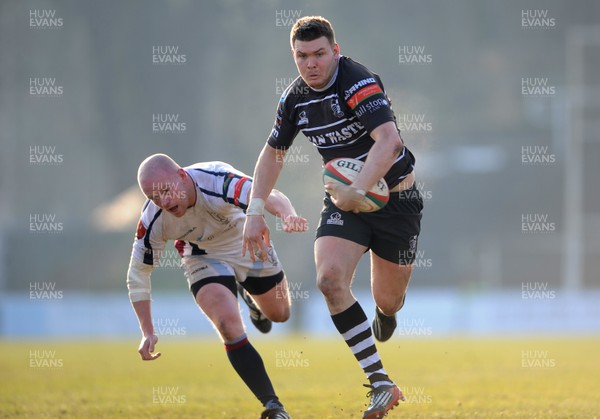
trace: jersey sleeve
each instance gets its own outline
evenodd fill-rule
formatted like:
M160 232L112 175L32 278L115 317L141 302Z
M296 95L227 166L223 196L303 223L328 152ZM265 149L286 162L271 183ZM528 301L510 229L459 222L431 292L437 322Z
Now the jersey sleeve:
M223 183L222 187L223 195L222 195L224 202L234 205L246 211L248 204L248 199L252 185L252 178L236 170L231 170L223 179Z
M243 210L247 210L249 192L252 186L252 178L228 164L223 162L213 162L210 167L194 168L202 173L201 181L198 184L200 190L211 204L218 207L224 205L232 205L240 208Z
M143 263L132 257L129 266L127 274L127 280L126 282L130 301L133 302L142 301L151 299L151 277L152 267Z
M299 129L296 124L295 124L290 103L290 97L288 94L290 87L282 95L277 108L276 115L273 127L267 142L272 148L287 150L292 144L294 139L298 133Z
M131 258L139 262L149 266L153 266L155 260L160 259L160 256L164 249L166 242L162 237L162 226L160 222L160 217L162 210L157 207L148 200L145 205L138 223L132 249Z
M369 133L382 124L391 121L395 122L395 117L391 107L390 101L386 94L382 83L378 76L370 71L365 67L356 63L352 63L355 65L349 66L347 73L344 78L344 101L353 114L354 113Z
M157 222L162 211L147 201L143 208L142 213L137 226L126 280L130 301L135 302L151 299L151 275L154 265L154 261L159 259L165 245L165 241L160 239L160 227Z

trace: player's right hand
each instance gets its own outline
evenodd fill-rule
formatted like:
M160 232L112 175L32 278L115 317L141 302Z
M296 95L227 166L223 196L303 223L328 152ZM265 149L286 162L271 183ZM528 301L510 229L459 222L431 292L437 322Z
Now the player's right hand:
M359 212L364 199L364 196L356 192L357 190L353 187L347 185L335 184L332 182L328 182L325 186L325 190L330 194L331 200L336 207L344 211L351 211L355 213Z
M250 258L254 263L256 260L256 255L258 255L260 260L263 261L267 260L268 254L268 246L270 246L270 231L263 216L257 215L250 216L246 216L243 233L243 239L242 256L245 256L247 250L250 254Z
M147 336L142 337L138 350L141 356L142 360L155 360L161 356L160 352L153 353L155 349L155 346L158 341L158 337L155 334Z

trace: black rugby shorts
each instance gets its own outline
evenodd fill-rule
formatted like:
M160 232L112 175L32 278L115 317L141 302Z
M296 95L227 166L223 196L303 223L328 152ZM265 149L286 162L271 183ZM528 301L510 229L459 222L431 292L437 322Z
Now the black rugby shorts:
M423 203L422 196L414 184L410 189L399 192L390 193L390 198L386 206L375 212L357 214L340 210L332 203L329 194L326 194L316 237L333 236L346 239L367 247L380 257L386 260L403 265L411 264L415 259L422 215Z

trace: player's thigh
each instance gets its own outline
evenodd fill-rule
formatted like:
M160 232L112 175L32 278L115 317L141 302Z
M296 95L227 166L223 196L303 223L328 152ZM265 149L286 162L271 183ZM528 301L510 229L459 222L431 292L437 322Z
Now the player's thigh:
M314 246L314 254L317 273L317 284L323 293L332 284L342 284L346 286L350 284L357 264L367 248L371 239L371 229L365 221L358 215L351 212L343 211L336 207L332 202L330 197L327 193L324 198Z
M206 284L199 289L195 296L196 302L200 308L209 319L224 341L235 339L244 333L244 327L241 319L239 306L237 298L228 286L214 281Z
M333 236L321 236L316 239L314 247L314 253L317 275L317 282L320 288L326 287L331 282L338 283L349 287L357 265L361 257L367 249L367 247L347 239Z
M414 184L413 187L405 191L390 194L390 202L380 211L376 212L369 218L374 234L371 244L372 288L374 299L380 309L386 314L390 315L401 309L413 268L412 264L416 256L423 206L423 201L420 193Z
M261 310L270 320L278 322L284 322L290 317L290 307L291 303L288 288L287 278L282 270L277 273L260 277L247 277L242 285L258 305Z
M391 315L398 311L402 306L404 298L411 276L413 268L413 264L402 264L384 259L380 257L371 250L371 286L374 299L378 307L387 315Z

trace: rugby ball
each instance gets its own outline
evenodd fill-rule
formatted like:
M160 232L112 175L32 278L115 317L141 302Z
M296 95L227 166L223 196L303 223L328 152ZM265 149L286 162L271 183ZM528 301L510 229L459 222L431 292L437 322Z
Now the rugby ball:
M351 185L364 166L364 162L351 158L336 158L328 162L325 166L323 174L323 183L325 184L329 182L346 185ZM389 200L389 191L388 186L383 177L365 195L363 203L359 209L360 212L373 212L379 210L385 206Z

